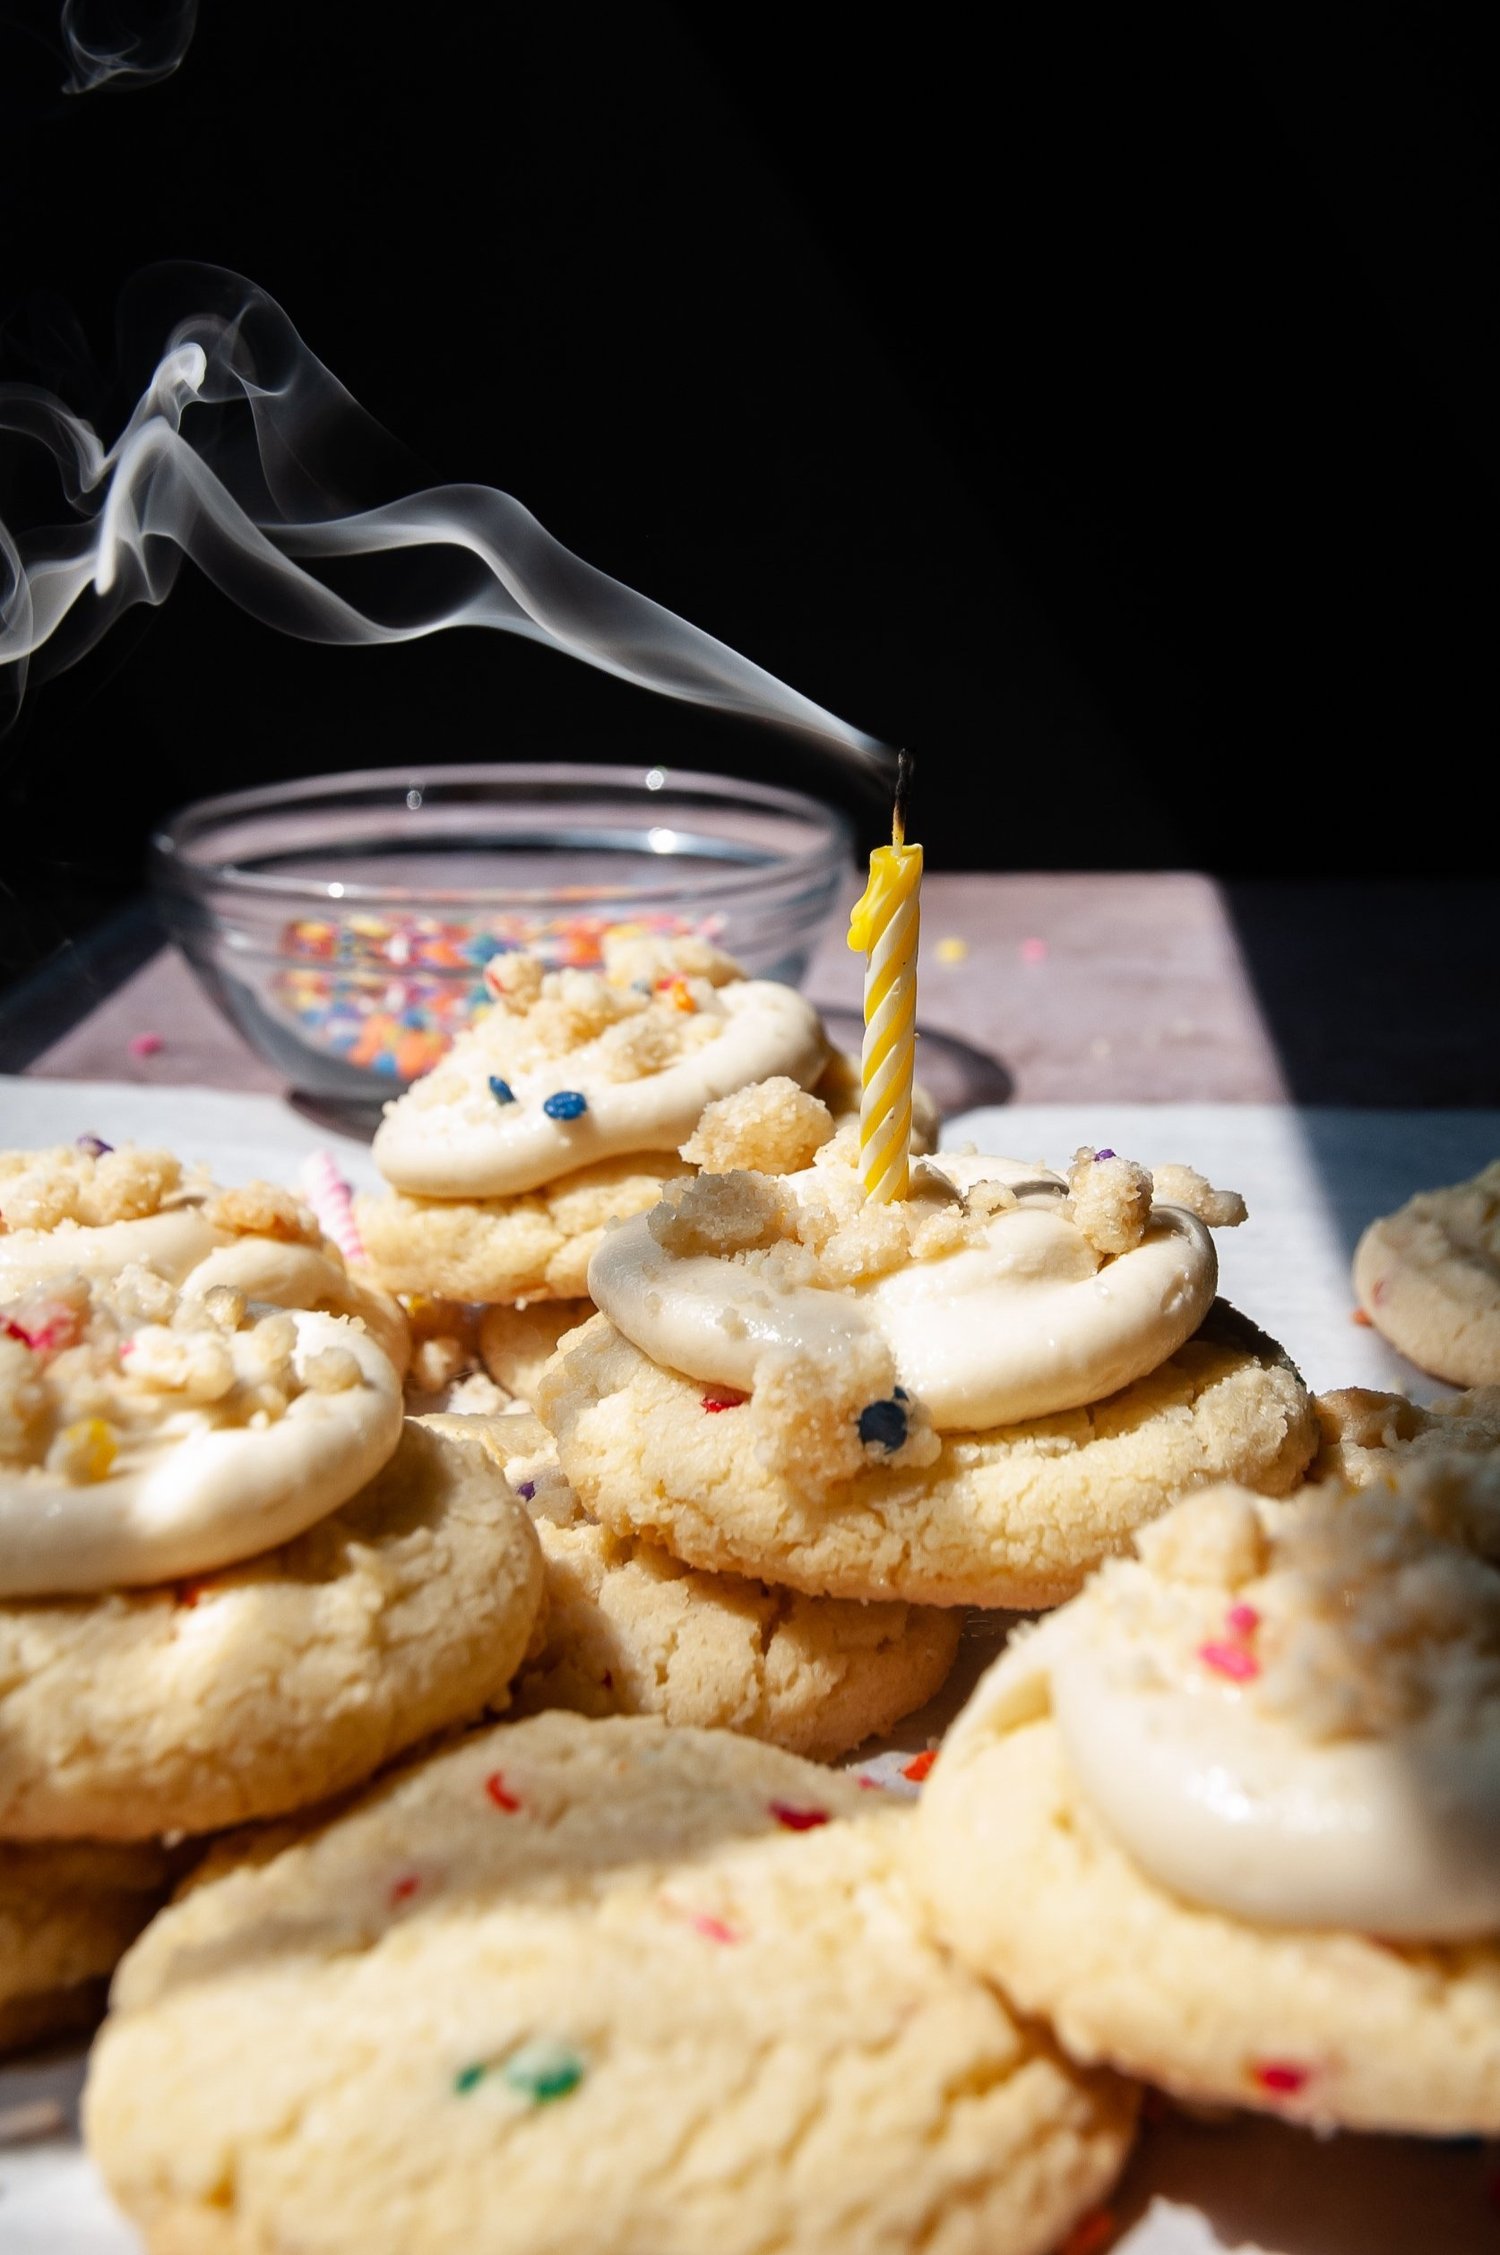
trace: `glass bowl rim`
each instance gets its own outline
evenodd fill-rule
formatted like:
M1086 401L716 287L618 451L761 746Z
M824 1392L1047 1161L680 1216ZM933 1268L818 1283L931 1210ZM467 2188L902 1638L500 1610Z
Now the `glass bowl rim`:
M721 902L769 892L800 879L809 882L852 859L856 834L851 818L831 802L793 788L659 763L508 762L439 764L335 771L201 797L178 805L154 826L149 845L158 877L197 895L217 889L268 903L314 900L336 915L380 903L435 903L446 907L551 904L583 912L588 906L697 899ZM325 798L337 800L377 787L401 793L457 785L479 785L479 796L504 801L508 787L572 786L635 798L649 809L656 791L680 790L812 824L816 834L806 845L760 864L737 881L718 874L641 889L590 888L590 901L566 900L555 888L486 884L397 886L350 881L334 894L328 882L249 871L230 861L192 858L191 840L225 821ZM663 877L674 856L662 853Z

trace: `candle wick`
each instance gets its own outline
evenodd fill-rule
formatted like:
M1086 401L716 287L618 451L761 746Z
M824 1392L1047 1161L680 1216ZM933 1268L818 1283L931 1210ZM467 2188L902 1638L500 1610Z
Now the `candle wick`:
M904 847L908 801L914 764L909 752L903 748L898 751L892 822L892 843L896 848Z

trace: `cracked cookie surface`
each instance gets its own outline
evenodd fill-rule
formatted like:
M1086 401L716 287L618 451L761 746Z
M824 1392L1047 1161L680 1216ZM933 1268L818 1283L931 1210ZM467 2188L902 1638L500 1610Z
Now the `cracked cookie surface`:
M540 1380L536 1406L558 1443L559 1461L587 1510L609 1528L657 1542L694 1567L764 1578L818 1595L1030 1609L1062 1602L1103 1557L1126 1549L1134 1530L1190 1487L1226 1477L1275 1495L1294 1487L1317 1446L1317 1426L1308 1391L1280 1348L1220 1300L1191 1340L1149 1374L1099 1402L993 1431L944 1434L933 1462L905 1467L876 1465L826 1486L813 1481L783 1402L753 1392L720 1415L705 1412L714 1391L656 1365L599 1314L571 1337Z
M955 1609L819 1598L738 1575L705 1573L685 1566L661 1547L605 1529L587 1515L558 1468L551 1438L533 1415L511 1415L430 1420L444 1430L478 1429L532 1513L547 1566L546 1642L526 1661L513 1689L518 1714L559 1707L590 1715L650 1713L675 1724L732 1729L814 1759L832 1760L887 1730L938 1693L959 1647L961 1614Z
M902 1867L910 1809L785 1753L727 1733L672 1730L652 1719L550 1716L491 1727L395 1776L322 1828L289 1828L218 1856L125 1960L90 2067L83 2114L89 2152L153 2255L265 2255L299 2241L327 2255L574 2255L581 2245L627 2255L907 2255L917 2245L936 2255L1043 2255L1110 2188L1128 2152L1137 2111L1133 2085L1068 2066L1044 2031L1015 2021L997 1995L924 1936Z
M102 2012L105 1987L120 1957L168 1896L174 1859L157 1843L127 1845L80 1843L0 1844L0 2053L87 2028Z
M0 1838L134 1840L177 1831L198 1833L295 1808L353 1785L428 1733L498 1706L529 1642L543 1594L543 1562L529 1518L481 1451L408 1422L392 1461L354 1499L278 1550L194 1581L78 1599L0 1601Z

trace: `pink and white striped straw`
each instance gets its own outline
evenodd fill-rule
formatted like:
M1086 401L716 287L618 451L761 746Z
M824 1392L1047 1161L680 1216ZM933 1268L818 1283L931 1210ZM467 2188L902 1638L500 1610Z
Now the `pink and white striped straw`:
M301 1190L325 1234L337 1245L347 1261L358 1262L364 1259L365 1251L353 1211L351 1185L340 1173L330 1152L320 1148L308 1156L300 1170L299 1181Z

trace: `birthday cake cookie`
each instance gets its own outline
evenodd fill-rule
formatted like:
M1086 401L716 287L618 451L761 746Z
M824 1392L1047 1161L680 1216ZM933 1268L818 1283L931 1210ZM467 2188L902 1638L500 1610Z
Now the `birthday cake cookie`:
M1244 1204L1181 1167L1147 1171L1111 1152L1080 1151L1065 1176L1040 1165L951 1152L913 1164L909 1196L878 1204L865 1194L851 1127L823 1144L810 1168L783 1178L743 1170L697 1177L606 1234L588 1269L598 1316L568 1337L537 1383L536 1404L583 1506L606 1527L659 1543L690 1564L838 1597L1027 1608L1055 1604L1180 1492L1226 1477L1275 1495L1295 1486L1317 1445L1317 1425L1305 1385L1280 1348L1218 1299L1212 1228L1241 1220Z
M728 1728L814 1759L832 1760L889 1729L938 1694L960 1643L961 1615L953 1609L817 1598L740 1576L696 1572L656 1545L604 1529L584 1511L557 1465L553 1441L534 1415L513 1414L494 1418L439 1417L423 1420L453 1434L475 1433L492 1453L532 1515L548 1570L544 1637L529 1654L512 1690L518 1713L558 1707L590 1715L655 1713L674 1725Z
M1466 1182L1420 1192L1395 1211L1370 1222L1359 1239L1353 1261L1353 1283L1363 1313L1384 1338L1420 1370L1458 1387L1500 1385L1500 1162L1499 1158Z
M0 1842L0 2054L92 2027L102 2012L108 1980L122 1954L168 1897L174 1872L174 1858L157 1844L51 1843L31 1846Z
M919 1803L914 1869L942 1934L963 1961L995 1979L1020 2010L1047 2018L1072 2057L1117 2065L1191 2101L1267 2110L1312 2125L1445 2136L1500 2133L1500 1458L1453 1455L1406 1460L1395 1488L1316 1485L1278 1502L1226 1485L1192 1496L1136 1537L1136 1557L1108 1562L1071 1604L1013 1635L948 1734Z
M481 1312L477 1326L477 1340L484 1371L509 1402L530 1407L542 1372L563 1338L596 1312L590 1299L577 1299L535 1302L523 1307L491 1306Z
M1483 1456L1500 1450L1500 1386L1473 1388L1428 1406L1380 1389L1353 1387L1330 1390L1314 1397L1320 1432L1318 1452L1308 1474L1311 1479L1335 1478L1358 1487L1398 1477L1398 1464L1403 1458L1464 1453Z
M440 2255L481 2246L497 2255L608 2248L612 2255L908 2254L916 2248L1047 2255L1114 2184L1132 2144L1138 2094L1109 2071L1080 2070L923 1931L904 1870L910 1810L848 1778L731 1733L669 1729L656 1720L551 1714L482 1731L389 1779L330 1820L224 1848L124 1959L90 2064L82 2111L88 2152L149 2251L293 2247L314 2232L320 2255Z
M255 1313L227 1286L193 1299L137 1266L108 1283L67 1275L30 1288L0 1311L0 1839L131 1839L202 1830L293 1807L354 1782L429 1731L498 1704L528 1642L541 1599L542 1563L530 1521L481 1453L405 1425L396 1370L359 1322L304 1312Z
M284 1186L261 1180L224 1189L165 1149L110 1146L88 1135L72 1146L0 1151L0 1300L31 1284L71 1274L108 1280L130 1265L148 1268L194 1299L224 1287L256 1302L358 1318L401 1372L409 1354L405 1320L394 1298L351 1270L339 1246L324 1233L312 1209Z

